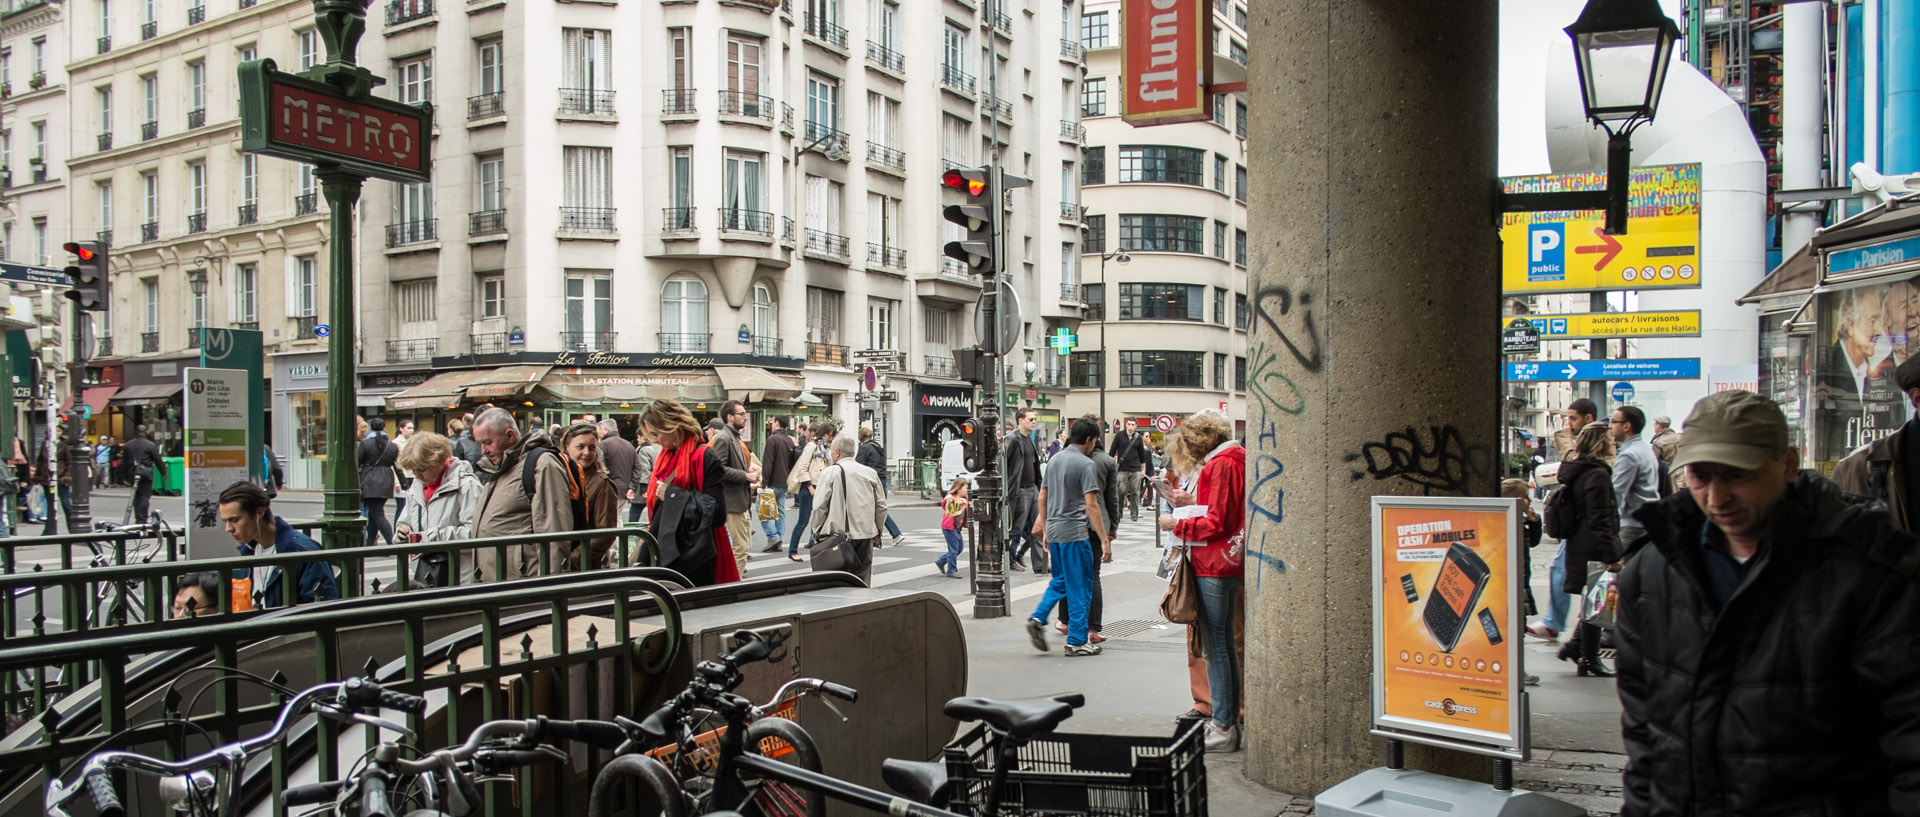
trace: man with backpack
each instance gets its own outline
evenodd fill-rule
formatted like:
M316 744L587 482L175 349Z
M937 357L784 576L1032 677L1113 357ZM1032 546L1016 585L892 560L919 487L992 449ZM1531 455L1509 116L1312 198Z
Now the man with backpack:
M492 471L475 515L474 536L478 538L572 531L578 529L565 468L551 438L543 433L521 435L509 411L498 407L487 409L475 421L473 432L485 458L481 469ZM476 554L476 569L481 581L541 574L540 545L522 545L517 564L495 565L493 551L487 548ZM556 571L566 564L570 543L559 541L546 544L547 564Z

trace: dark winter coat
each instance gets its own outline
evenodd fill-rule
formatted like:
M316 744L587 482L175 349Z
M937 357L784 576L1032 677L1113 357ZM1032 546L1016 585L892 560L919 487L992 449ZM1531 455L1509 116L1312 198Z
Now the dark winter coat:
M1565 500L1570 502L1575 523L1570 534L1565 537L1567 570L1563 591L1577 594L1585 591L1587 562L1613 563L1620 559L1618 507L1612 485L1612 469L1605 462L1590 458L1563 462L1558 475L1563 491L1568 491Z
M855 461L874 470L884 486L889 483L884 450L878 443L871 440L860 445L855 456Z
M1628 753L1623 814L1629 817L1676 815L1920 815L1920 626L1920 539L1895 529L1883 509L1849 496L1812 471L1804 471L1768 520L1770 531L1723 609L1708 589L1702 540L1707 519L1686 491L1637 511L1649 534L1629 557L1621 576L1617 642L1623 737Z
M395 474L393 468L399 452L398 446L382 433L371 433L358 443L356 452L362 499L392 499L395 495Z

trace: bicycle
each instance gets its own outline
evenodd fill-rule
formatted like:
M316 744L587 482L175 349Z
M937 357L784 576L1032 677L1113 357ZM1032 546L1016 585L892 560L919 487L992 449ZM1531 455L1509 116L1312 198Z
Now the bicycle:
M367 713L371 710L392 709L417 714L425 712L427 702L425 698L386 690L369 679L353 678L346 681L316 685L295 695L282 709L267 732L233 744L219 746L179 761L167 761L128 751L94 752L84 760L78 777L69 785L58 774L48 782L44 808L49 817L68 817L67 805L85 792L91 800L97 817L126 817L126 813L109 771L129 771L160 777L160 795L168 809L201 817L239 817L242 774L248 762L283 739L297 718L309 710L321 717L411 735L404 726ZM369 813L366 817L385 817Z

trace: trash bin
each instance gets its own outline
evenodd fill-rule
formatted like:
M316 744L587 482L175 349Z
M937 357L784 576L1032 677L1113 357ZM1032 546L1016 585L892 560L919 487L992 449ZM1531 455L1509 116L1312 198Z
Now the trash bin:
M155 494L167 496L179 496L183 494L185 482L185 473L184 457L164 457L163 466L155 477Z
M921 459L915 461L918 468L919 487L924 491L931 487L936 492L945 491L940 484L939 461L934 459Z

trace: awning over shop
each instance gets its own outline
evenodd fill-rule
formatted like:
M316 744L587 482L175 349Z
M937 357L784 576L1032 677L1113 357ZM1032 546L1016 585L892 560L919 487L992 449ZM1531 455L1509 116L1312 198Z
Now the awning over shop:
M110 385L84 388L81 395L83 403L88 406L92 414L97 415L103 412L111 398L119 391L119 387ZM70 395L68 399L61 407L62 412L70 411L74 404Z
M714 369L728 397L751 403L767 400L790 401L798 397L806 388L802 375L781 376L763 368L754 367L720 366Z
M125 386L120 388L117 393L112 395L109 402L115 406L138 405L164 403L183 390L183 383L172 383Z
M1796 253L1773 270L1754 288L1737 300L1735 304L1748 305L1771 299L1811 292L1819 282L1819 264L1809 245L1803 245Z
M691 405L724 400L727 396L720 377L710 369L624 369L609 368L605 369L556 369L547 373L537 385L567 403L642 404L658 399L669 398Z
M547 365L517 365L505 366L483 371L480 376L469 382L465 390L465 395L468 399L481 401L522 396L538 386L551 367Z
M390 410L452 409L464 400L487 401L520 396L537 386L550 367L546 365L515 365L495 368L444 372L424 382L386 398L385 406Z

